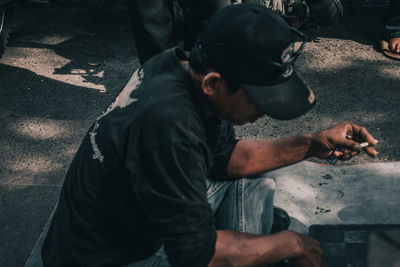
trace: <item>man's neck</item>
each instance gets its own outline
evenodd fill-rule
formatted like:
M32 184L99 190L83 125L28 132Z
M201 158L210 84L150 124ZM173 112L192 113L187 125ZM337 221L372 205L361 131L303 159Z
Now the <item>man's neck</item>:
M206 117L208 117L214 114L215 114L215 110L210 102L207 98L205 94L202 93L202 81L204 76L203 74L199 74L193 71L193 70L190 66L188 61L186 60L180 60L180 62L184 69L189 73L190 77L191 77L196 89L195 92L195 96L199 104L201 110Z

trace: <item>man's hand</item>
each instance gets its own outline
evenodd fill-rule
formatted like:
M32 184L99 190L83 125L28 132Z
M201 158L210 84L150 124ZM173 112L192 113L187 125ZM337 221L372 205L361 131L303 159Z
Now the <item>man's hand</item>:
M315 133L310 135L311 141L311 146L308 154L322 159L327 159L333 154L334 157L342 160L347 160L358 154L363 148L366 153L372 157L378 156L378 152L373 147L378 143L367 130L366 128L357 125L350 122L342 122L332 127ZM359 144L364 142L368 142L369 146L362 148Z
M298 267L326 267L325 263L322 257L323 252L318 241L307 236L293 232L291 232L298 240L299 248L300 248L299 252L299 256L291 259L292 262Z
M268 264L274 264L286 259L290 260L297 267L325 267L319 242L307 236L288 230L269 235L254 235L245 233L223 230L218 230L214 256L211 260L208 266L213 267L246 266L246 267L257 266L264 266Z

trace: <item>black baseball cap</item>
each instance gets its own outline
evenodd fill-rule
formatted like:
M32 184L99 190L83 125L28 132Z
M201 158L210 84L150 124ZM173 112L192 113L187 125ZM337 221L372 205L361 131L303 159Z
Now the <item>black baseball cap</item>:
M305 35L291 27L277 14L262 5L252 4L239 4L228 6L215 13L209 20L199 37L193 49L199 49L203 59L226 79L236 84L243 89L251 101L267 115L276 119L286 120L296 118L308 111L315 104L315 96L311 89L299 78L294 69L294 63L301 51L305 43ZM295 50L295 38L296 34L304 40L299 49Z

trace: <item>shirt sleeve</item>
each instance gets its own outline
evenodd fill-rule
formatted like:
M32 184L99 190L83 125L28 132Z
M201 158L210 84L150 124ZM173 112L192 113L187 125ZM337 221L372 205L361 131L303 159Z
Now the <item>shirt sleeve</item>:
M216 146L213 155L213 166L210 172L208 177L215 180L224 180L228 178L227 169L228 164L234 149L236 145L239 140L235 139L235 132L233 128L232 124L227 121L222 121L221 124Z
M207 200L205 179L207 171L206 164L201 146L188 143L173 143L158 145L152 148L147 149L142 156L142 164L143 171L146 175L135 183L136 194L146 214L153 225L157 235L161 237L171 266L207 266L215 251L216 233L214 216Z

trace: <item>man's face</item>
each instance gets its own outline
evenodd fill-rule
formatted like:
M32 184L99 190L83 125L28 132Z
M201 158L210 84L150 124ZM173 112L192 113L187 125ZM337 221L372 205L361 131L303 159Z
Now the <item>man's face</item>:
M233 93L229 92L227 83L221 78L208 85L209 86L207 95L209 99L218 113L225 119L231 121L233 124L240 125L250 122L254 122L263 115L263 112L254 105L242 89L240 89Z

